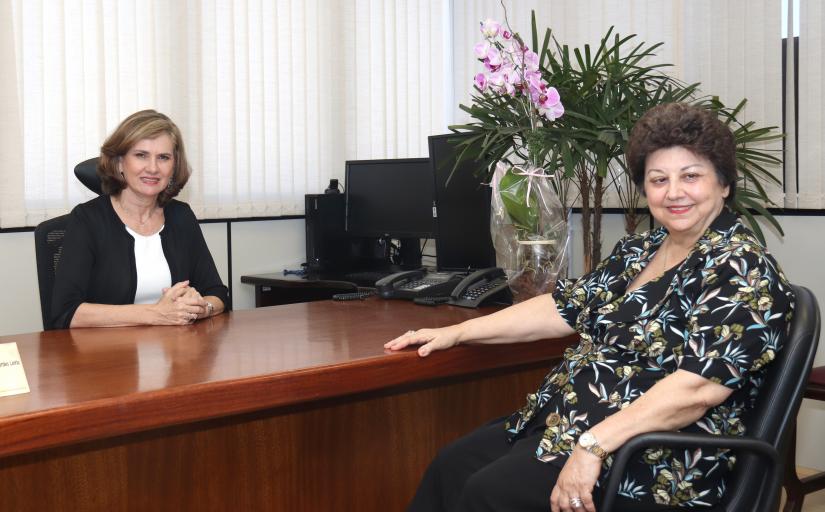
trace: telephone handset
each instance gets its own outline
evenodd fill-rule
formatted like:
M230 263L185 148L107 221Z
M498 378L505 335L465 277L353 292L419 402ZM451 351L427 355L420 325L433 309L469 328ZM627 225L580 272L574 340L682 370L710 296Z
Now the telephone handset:
M475 271L463 279L452 292L449 304L457 306L473 308L477 307L486 301L508 304L512 304L512 295L508 286L505 272L501 268L494 267Z
M380 279L375 284L379 296L386 299L413 299L426 296L447 296L465 274L458 272L436 272L430 273L425 270L416 270L400 272Z

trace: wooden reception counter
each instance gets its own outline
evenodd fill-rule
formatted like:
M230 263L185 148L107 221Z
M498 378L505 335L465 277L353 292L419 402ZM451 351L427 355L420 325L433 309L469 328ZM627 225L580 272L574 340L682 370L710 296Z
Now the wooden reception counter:
M382 343L409 329L447 325L478 315L478 311L449 307L426 308L409 303L372 299L364 301L304 303L228 313L190 326L66 330L0 337L0 343L17 342L32 392L0 399L0 510L28 511L61 510L188 510L401 511L412 494L423 471L439 447L489 419L516 410L572 339L501 346L462 346L421 359L412 351L385 353Z

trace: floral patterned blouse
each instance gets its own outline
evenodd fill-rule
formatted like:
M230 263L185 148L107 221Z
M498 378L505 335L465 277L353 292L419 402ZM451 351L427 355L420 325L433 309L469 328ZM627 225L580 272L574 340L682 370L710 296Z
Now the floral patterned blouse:
M580 434L638 398L661 379L681 368L733 389L726 401L708 410L704 417L681 430L742 436L746 431L741 417L751 408L764 377L764 368L780 350L787 335L794 304L792 289L776 262L732 212L725 208L680 265L629 293L626 288L650 261L667 235L665 227L624 238L595 270L577 280L560 280L553 295L562 317L580 334L580 344L565 350L562 362L549 372L538 391L527 396L527 404L506 421L508 436L515 438L530 425L546 428L536 454L538 460L563 466ZM631 499L675 506L715 504L725 491L724 477L736 460L729 450L651 448L630 465L620 487L620 494ZM602 483L613 459L605 460Z

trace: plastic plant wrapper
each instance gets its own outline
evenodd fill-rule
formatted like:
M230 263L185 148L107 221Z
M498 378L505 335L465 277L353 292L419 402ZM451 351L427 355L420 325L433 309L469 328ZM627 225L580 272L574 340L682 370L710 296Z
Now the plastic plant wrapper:
M497 265L505 270L516 303L553 290L560 271L567 265L569 234L563 206L552 187L551 178L542 169L531 166L512 166L498 162L491 183L493 190L491 201L491 235L496 253Z

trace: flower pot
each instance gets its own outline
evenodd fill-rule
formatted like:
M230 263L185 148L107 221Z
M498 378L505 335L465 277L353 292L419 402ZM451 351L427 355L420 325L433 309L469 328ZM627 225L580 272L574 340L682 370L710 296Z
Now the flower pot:
M545 293L552 291L555 285L558 272L558 252L555 246L555 242L551 240L518 240L516 256L518 272L512 276L509 282L514 302L520 302Z

